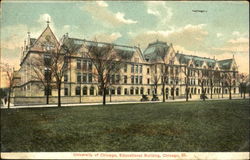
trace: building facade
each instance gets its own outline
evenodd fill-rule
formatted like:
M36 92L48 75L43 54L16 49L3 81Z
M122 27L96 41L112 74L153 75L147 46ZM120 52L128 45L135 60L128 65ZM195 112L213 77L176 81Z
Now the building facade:
M231 89L232 96L238 94L238 70L235 58L223 60L219 60L185 54L175 50L172 44L156 40L155 42L148 44L148 46L143 52L138 46L129 46L113 44L115 50L120 50L127 54L128 59L122 69L116 74L110 75L112 83L108 90L107 101L139 101L143 94L151 97L155 93L161 100L164 92L166 100L176 98L185 98L187 92L190 99L199 97L202 92L209 96L217 97L228 96ZM66 33L60 41L69 47L73 46L78 49L70 57L69 63L70 67L63 77L62 90L61 89L62 103L73 103L96 102L100 102L102 99L98 81L95 75L95 68L91 61L83 55L86 44L90 45L94 42L83 39L72 38ZM47 49L55 47L59 42L48 25L38 38L31 38L29 32L27 41L24 42L19 71L17 73L17 81L13 95L14 104L31 103L44 103L47 93L50 97L50 103L56 103L57 90L53 87L47 92L38 80L34 78L34 72L31 65L32 60L39 55L43 55L46 60ZM109 43L98 42L99 47ZM48 41L53 43L47 44Z

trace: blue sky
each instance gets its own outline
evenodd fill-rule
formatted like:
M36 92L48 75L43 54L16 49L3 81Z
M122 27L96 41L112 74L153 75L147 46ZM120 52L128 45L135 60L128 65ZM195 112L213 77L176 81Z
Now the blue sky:
M109 42L128 45L138 45L143 49L147 48L147 44L158 39L173 44L175 49L187 54L209 57L218 59L231 58L234 53L241 72L248 72L249 54L249 4L246 2L228 2L224 1L218 2L175 2L173 1L169 2L159 1L161 2L127 1L123 2L119 1L76 2L61 2L2 2L1 36L1 46L2 59L13 63L13 65L18 66L21 53L21 47L25 38L27 37L27 31L31 31L31 37L37 38L45 28L47 18L51 21L51 27L58 39L64 34L68 32L70 37L90 39L96 38L99 41ZM191 12L198 9L205 10L208 12Z

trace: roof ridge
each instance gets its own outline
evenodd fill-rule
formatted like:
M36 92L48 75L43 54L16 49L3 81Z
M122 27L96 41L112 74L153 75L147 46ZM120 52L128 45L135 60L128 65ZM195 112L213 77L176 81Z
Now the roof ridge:
M98 41L96 42L97 41L83 39L77 38L73 38L67 37L70 39L84 41L88 42L92 42L102 44L113 44L115 46L125 47L130 48L140 48L136 46L123 45L121 44L111 43Z

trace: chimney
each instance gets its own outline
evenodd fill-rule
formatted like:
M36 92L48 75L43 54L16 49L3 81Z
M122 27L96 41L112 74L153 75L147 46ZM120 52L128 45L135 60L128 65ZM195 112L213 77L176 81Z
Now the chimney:
M28 37L27 44L28 42L27 46L30 47L30 32L28 30L27 35L28 33Z
M24 40L24 43L23 50L26 51L26 40Z

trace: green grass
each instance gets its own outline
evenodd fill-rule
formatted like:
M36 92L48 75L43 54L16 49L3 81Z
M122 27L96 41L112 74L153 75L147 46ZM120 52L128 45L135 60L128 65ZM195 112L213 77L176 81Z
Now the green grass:
M164 103L150 104L131 104L99 106L66 107L58 108L15 109L7 110L1 110L1 152L16 151L32 151L37 152L48 151L52 152L59 151L137 151L157 151L161 152L184 151L194 152L199 151L249 151L249 105L247 100L227 100L223 101L187 102Z

